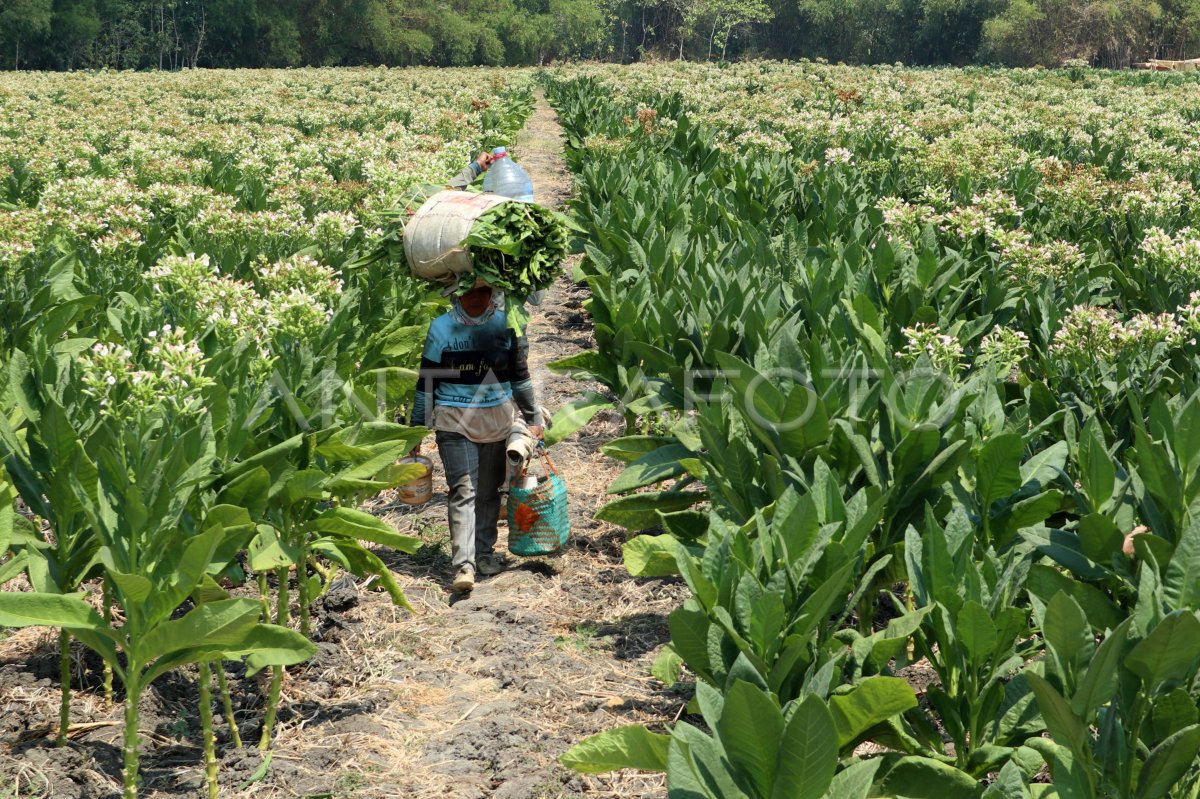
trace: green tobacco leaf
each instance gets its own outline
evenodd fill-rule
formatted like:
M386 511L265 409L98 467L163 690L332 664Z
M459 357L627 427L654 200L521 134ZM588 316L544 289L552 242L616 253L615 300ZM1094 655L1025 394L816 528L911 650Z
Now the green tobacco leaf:
M375 477L374 482L380 483L387 488L392 488L412 482L426 475L427 469L422 463L405 463L403 464L391 464L380 471Z
M631 463L659 448L678 443L673 437L661 436L634 435L616 439L601 446L601 450L606 456L625 463Z
M1193 725L1182 730L1169 737L1152 750L1138 776L1136 799L1159 799L1166 796L1181 778L1195 765L1200 748L1200 725Z
M1124 537L1115 523L1104 515L1094 513L1083 517L1078 522L1077 531L1083 553L1092 561L1098 563L1108 563L1121 549Z
M15 511L14 505L17 495L15 488L10 484L4 481L0 481L0 558L8 552L14 535Z
M723 709L716 723L716 733L731 763L756 789L759 796L771 796L784 726L782 713L773 697L756 686L737 679L726 695Z
M379 342L380 355L391 358L408 356L409 354L422 349L427 331L424 325L411 325L398 328L388 334L386 338Z
M145 602L150 596L155 588L149 579L140 575L123 573L108 567L107 573L120 594L119 599L124 606L139 605Z
M316 469L305 469L297 472L290 476L284 486L284 495L288 504L294 504L303 500L319 501L327 497L324 486L328 479L328 475L323 471Z
M707 643L709 630L711 623L706 615L702 612L683 607L672 612L668 618L668 622L672 645L691 670L700 674L708 674L711 668Z
M83 600L83 594L52 594L29 592L0 591L0 627L20 628L34 626L47 626L59 628L104 631L107 626L97 612Z
M1064 671L1062 675L1065 679L1073 670L1071 665L1088 656L1087 652L1093 647L1093 636L1084 611L1074 599L1065 592L1060 592L1051 599L1046 608L1042 624L1042 631L1046 644Z
M316 529L323 533L339 535L358 540L368 541L411 554L417 551L421 544L420 539L400 534L388 523L368 513L347 507L336 507L324 511L315 521Z
M1093 416L1084 427L1081 434L1079 447L1080 481L1084 493L1092 504L1093 510L1099 510L1102 504L1112 497L1116 481L1116 467L1106 448L1100 426L1098 417Z
M779 753L771 799L821 799L830 787L838 762L837 733L832 716L826 704L816 696L809 694L801 703L789 720L779 744ZM848 799L854 795L854 785L844 785L833 795L843 799Z
M930 758L913 756L901 758L888 772L881 783L882 795L899 799L969 799L981 795L982 789L973 777L949 765Z
M1024 776L1016 763L1010 760L1000 770L996 779L988 788L983 795L983 799L1030 799L1031 795Z
M1200 518L1189 518L1172 555L1163 579L1163 593L1172 609L1200 608Z
M1083 757L1087 731L1064 698L1041 676L1028 671L1026 675L1037 700L1038 705L1047 728L1055 742L1068 749L1077 758Z
M353 573L359 576L371 574L378 576L381 587L387 592L393 603L415 613L389 567L373 552L362 547L356 540L339 536L319 538L312 543L312 551L318 552L344 565Z
M222 491L220 496L223 503L246 508L254 517L260 517L265 511L271 479L267 469L260 466L247 471L228 483Z
M584 739L561 756L560 762L565 766L579 772L593 774L629 768L653 772L662 772L667 770L667 756L671 736L652 733L640 725L629 725L604 732Z
M1021 436L1014 433L1006 433L991 438L983 446L977 459L977 492L979 496L982 512L986 514L992 503L1016 492L1023 485L1020 469L1024 446Z
M668 533L680 540L689 541L695 540L708 532L709 526L709 518L708 514L696 511L680 511L669 513L658 513L662 528Z
M997 631L989 613L977 602L971 600L964 604L957 617L955 629L972 663L981 664L993 653L997 644Z
M823 619L827 618L831 608L839 596L844 597L846 593L845 587L852 570L854 563L848 563L819 585L805 601L798 613L789 632L793 634L809 635Z
M614 404L598 393L589 392L559 409L554 415L550 426L545 432L545 442L548 447L556 444L583 427L600 411L615 408Z
M332 493L341 495L362 490L373 490L359 488L359 484L377 482L377 475L394 464L396 460L402 457L422 439L414 431L409 438L397 441L391 440L366 445L369 454L361 458L351 459L351 465L334 475L327 486Z
M1180 522L1179 511L1184 496L1183 487L1168 457L1166 448L1152 440L1141 427L1135 427L1136 446L1134 453L1136 457L1137 471L1147 490L1160 505L1160 509L1176 523Z
M210 575L205 575L201 582L193 592L191 598L198 605L227 599L231 598L228 592L223 588Z
M603 372L603 358L597 350L588 350L568 357L551 362L547 366L551 371L559 373L582 372L589 375L600 376Z
M1013 505L1007 517L1002 520L1003 526L1002 535L1006 537L1010 536L1023 528L1034 526L1044 521L1061 508L1064 495L1058 489L1053 489L1022 500Z
M165 622L147 632L136 645L140 659L144 662L181 650L198 647L223 647L240 641L247 631L257 623L262 611L261 602L249 599L231 599L206 604L195 608L179 619Z
M871 789L875 781L875 777L883 763L882 757L855 762L836 774L832 780L827 795L828 799L867 799L872 796Z
M1093 631L1098 632L1117 627L1127 615L1121 612L1104 592L1092 585L1075 580L1047 565L1036 563L1030 569L1025 588L1044 603L1048 604L1058 592L1066 592L1082 607Z
M1047 486L1059 478L1069 456L1069 448L1066 442L1061 441L1037 453L1020 467L1021 481L1023 486L1033 482L1042 487Z
M269 772L271 763L273 758L273 752L268 750L263 757L262 761L256 770L244 781L238 787L238 791L244 791L254 784L264 779Z
M28 552L22 552L11 557L0 566L0 587L26 570L29 562L29 556Z
M634 494L615 500L601 507L595 514L596 519L613 523L631 530L640 530L658 526L658 512L669 513L689 509L694 505L707 499L707 495L701 492L685 491L671 492L663 491Z
M784 454L799 458L813 448L829 442L830 430L828 413L823 402L817 393L805 386L796 385L788 396L781 413L780 434Z
M1128 618L1109 634L1096 649L1085 675L1081 678L1071 702L1072 713L1089 722L1093 712L1107 702L1115 695L1118 684L1118 670L1132 620Z
M848 692L830 697L829 706L837 731L838 747L843 748L854 742L864 733L876 725L910 709L917 706L917 699L912 689L905 680L892 677L875 676L866 678Z
M671 784L667 799L721 799L726 795L740 799L746 795L735 787L726 794L721 792L720 779L728 780L727 768L718 744L706 735L685 722L680 722L675 727L670 740L667 769ZM709 764L701 770L700 763Z
M1142 678L1149 689L1167 680L1184 678L1193 672L1197 660L1200 656L1200 622L1192 611L1177 611L1163 619L1155 629L1131 650L1125 661L1126 667Z
M228 469L225 476L231 481L243 475L260 467L264 467L269 471L271 467L282 461L286 460L291 453L304 445L304 434L298 434L289 439L236 464ZM240 504L227 500L223 500L232 504Z
M623 557L626 568L631 575L639 577L662 577L676 575L679 571L676 560L676 554L681 544L672 536L668 535L651 536L641 535L630 540L623 545Z
M683 660L676 651L671 644L665 644L651 666L651 675L669 687L674 686L678 681L682 670Z
M670 479L682 476L687 471L682 461L689 458L692 454L688 449L678 444L671 444L648 453L635 461L626 468L609 487L608 494L619 494L628 492Z
M1150 732L1146 739L1148 743L1159 743L1185 728L1200 722L1200 710L1186 689L1182 687L1178 687L1155 699L1152 712Z
M300 556L299 549L283 542L274 528L268 525L259 525L257 533L248 546L248 564L255 572L268 571L275 568L287 567L298 560Z
M893 472L891 476L895 482L911 481L924 470L937 453L941 438L940 430L933 424L922 423L912 427L900 442L892 455Z
M222 653L226 659L250 658L256 670L266 666L288 666L306 661L316 653L316 646L297 632L274 624L258 624L248 630L241 639L233 643Z
M214 566L214 558L219 547L226 538L225 530L219 525L215 525L183 541L181 552L173 557L174 571L170 573L165 586L160 585L151 593L141 609L144 624L148 626L167 619L201 582L208 570ZM231 558L234 552L225 552Z

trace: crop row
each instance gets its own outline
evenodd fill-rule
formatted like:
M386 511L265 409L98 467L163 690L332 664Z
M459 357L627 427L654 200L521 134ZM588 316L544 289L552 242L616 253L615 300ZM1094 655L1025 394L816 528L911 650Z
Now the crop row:
M116 674L124 691L124 796L139 792L138 698L150 683L171 670L196 663L210 796L217 796L217 772L210 683L215 676L234 743L241 745L223 662L245 660L249 672L273 668L259 746L270 747L284 667L309 657L309 605L342 571L373 575L398 605L408 603L374 545L412 552L419 542L355 507L359 500L412 478L412 468L395 464L426 432L391 421L412 390L424 330L440 304L396 262L354 266L387 235L384 212L427 183L447 181L480 146L503 142L522 125L532 106L528 80L518 74L379 70L148 75L23 75L5 79L0 99L5 121L0 129L0 451L6 467L0 485L0 584L22 577L24 590L0 590L0 625L60 627L62 703L58 736L65 743L70 720L71 638L94 650L104 661L109 702ZM289 625L292 606L299 608L298 633Z
M1064 73L855 70L807 64L637 69L583 68L550 76L549 86L568 133L577 220L590 236L582 272L590 286L599 351L558 364L605 384L611 396L581 399L581 409L615 401L634 433L605 448L626 465L599 516L639 533L625 545L626 566L638 576L681 574L693 596L670 617L671 642L654 667L660 680L696 680L695 717L660 733L630 726L584 741L565 758L583 771L628 767L666 771L671 797L1189 797L1200 795L1200 518L1200 402L1196 340L1200 284L1194 131L1179 123L1194 109L1194 82L1089 74L1077 84Z

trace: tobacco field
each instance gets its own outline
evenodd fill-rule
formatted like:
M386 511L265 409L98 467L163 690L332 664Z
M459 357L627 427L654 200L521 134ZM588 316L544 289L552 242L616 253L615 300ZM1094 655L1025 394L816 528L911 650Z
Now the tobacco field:
M422 541L362 506L414 476L396 463L427 432L397 423L411 399L425 330L445 302L396 260L363 258L395 238L387 225L410 198L456 174L478 150L511 141L543 92L564 127L578 258L569 263L596 346L551 366L596 386L557 411L554 440L608 417L625 429L601 448L621 468L594 519L624 529L623 565L638 581L685 587L646 679L683 698L678 712L594 734L553 755L577 773L662 772L670 799L1028 799L1198 799L1200 783L1200 78L1087 70L916 69L750 61L742 64L583 65L548 69L200 71L165 74L4 74L0 85L0 629L54 627L60 659L60 742L71 726L73 653L85 648L104 665L103 697L122 715L123 799L140 795L139 698L157 679L183 674L197 685L205 797L218 797L223 753L242 746L270 751L286 672L315 654L310 606L348 572L409 605L384 552L416 553ZM235 717L230 686L260 674L256 718ZM19 779L0 796L40 795ZM585 785L542 795L590 795Z
M310 71L283 73L199 73L147 76L21 75L0 82L5 120L0 135L1 384L0 450L7 466L0 515L1 584L20 577L29 590L0 592L0 625L60 627L62 706L58 735L65 743L70 718L71 638L103 658L110 702L115 681L124 702L124 797L139 795L139 696L156 678L196 663L211 797L218 789L212 710L223 706L235 744L241 746L222 661L245 661L249 672L273 670L253 745L269 748L285 667L311 657L309 607L343 571L374 577L399 606L408 602L374 545L414 552L419 541L356 507L357 501L411 479L414 467L395 464L426 432L393 421L413 387L426 325L443 305L398 262L379 262L357 269L352 259L377 247L387 234L379 219L421 185L448 181L479 148L505 142L533 107L528 76L478 71ZM233 597L225 587L247 582L257 590Z
M1196 381L1200 250L1196 80L1126 73L873 69L752 63L726 67L665 65L567 70L548 79L568 133L577 220L590 236L582 266L600 351L558 364L610 388L633 433L604 449L627 464L598 515L639 532L625 547L625 563L637 575L681 574L693 596L669 617L671 640L654 665L660 680L695 679L694 716L660 731L630 725L588 740L566 756L580 769L665 769L671 797L1195 797L1199 794L1200 604L1200 402Z

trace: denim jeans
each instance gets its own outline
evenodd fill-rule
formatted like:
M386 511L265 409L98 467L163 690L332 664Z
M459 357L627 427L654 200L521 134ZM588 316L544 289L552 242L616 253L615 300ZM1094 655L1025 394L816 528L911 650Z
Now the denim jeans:
M465 564L475 565L477 556L492 553L497 539L497 525L500 507L500 491L506 472L505 442L475 443L458 433L437 431L436 439L449 486L448 517L451 538L453 567L457 568Z

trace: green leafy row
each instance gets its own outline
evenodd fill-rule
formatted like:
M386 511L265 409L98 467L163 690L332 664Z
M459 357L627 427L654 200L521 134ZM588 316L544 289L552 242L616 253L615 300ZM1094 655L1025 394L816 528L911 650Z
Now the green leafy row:
M579 400L577 416L609 403L624 412L631 434L604 449L626 465L598 517L639 533L625 545L626 566L639 576L682 575L693 596L670 617L671 640L654 671L668 685L686 673L697 680L693 708L707 728L678 723L663 737L626 727L580 743L564 760L585 771L627 767L666 771L670 797L1032 796L1193 798L1200 793L1200 524L1195 509L1200 398L1189 317L1196 277L1148 256L1154 227L1171 236L1195 222L1187 203L1108 218L1068 217L1048 199L1047 176L1016 162L998 187L990 174L963 172L950 206L997 189L1012 198L1029 241L1068 240L1078 257L1067 270L1014 263L993 234L926 220L903 232L885 221L894 199L916 203L924 180L887 140L855 142L882 167L869 171L824 153L841 142L794 140L789 154L725 152L712 131L688 118L679 95L642 95L637 106L616 103L593 79L563 76L547 82L567 129L577 192L574 212L590 238L579 276L589 284L599 350L557 365L607 386L612 395ZM919 697L906 679L916 668L934 678ZM1110 157L1103 164L1116 179L1125 166ZM670 124L629 125L631 116ZM598 158L595 140L615 142Z
M115 674L124 688L124 797L137 797L139 782L138 698L153 681L176 668L197 664L209 797L218 791L210 682L215 674L232 740L241 746L223 663L245 660L248 673L273 668L259 746L270 747L285 668L311 656L309 606L343 571L372 576L396 603L408 607L403 592L376 547L414 553L420 542L356 506L364 499L412 479L420 467L396 464L427 432L392 422L412 394L425 328L443 305L394 261L364 264L360 254L372 246L362 227L295 250L288 236L256 235L253 222L223 228L205 219L152 214L138 246L107 253L82 233L55 227L44 240L5 261L0 322L0 585L24 574L31 590L0 590L0 627L60 627L62 703L57 739L64 744L70 721L71 638L94 650L105 662L108 700ZM52 184L21 200L33 210L62 184ZM279 202L266 198L265 220L278 222ZM230 189L245 197L246 173ZM524 120L506 116L510 135ZM258 590L235 590L250 577ZM300 612L295 630L290 617L293 604Z

